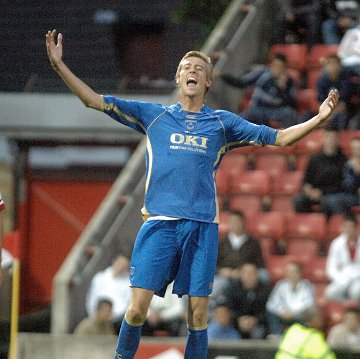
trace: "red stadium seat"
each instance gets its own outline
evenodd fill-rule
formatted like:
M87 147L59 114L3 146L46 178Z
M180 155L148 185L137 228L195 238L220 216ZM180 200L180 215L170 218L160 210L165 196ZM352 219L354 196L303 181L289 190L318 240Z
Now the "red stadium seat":
M307 154L313 154L318 152L321 150L323 143L323 133L321 129L320 129L313 131L306 136L295 144L295 151L297 155L300 154L300 155Z
M326 239L329 241L331 241L339 235L341 231L341 227L343 222L343 216L341 215L333 215L329 218L328 222L326 234Z
M281 154L273 154L269 155L265 154L260 154L258 153L256 158L255 165L255 169L257 170L261 170L265 171L271 175L269 176L276 176L286 171L287 171L288 166L288 162L287 157Z
M220 168L217 170L216 177L216 183L217 193L222 196L226 196L226 195L230 194L231 190L230 183L230 174L224 169Z
M318 256L313 258L311 261L307 262L304 273L305 277L314 283L328 283L328 278L326 274L326 265L327 257L322 257Z
M319 242L315 241L316 240L303 238L301 239L288 239L286 243L286 253L289 255L293 255L303 259L306 260L310 259L311 260L318 256L319 252Z
M318 307L321 311L325 311L327 301L325 297L325 291L328 284L326 283L314 283L315 285L315 293L316 303Z
M219 169L225 170L227 173L231 173L232 171L236 171L240 172L246 170L247 170L247 159L245 154L234 153L234 155L231 151L229 154L225 155L220 164Z
M325 239L326 227L326 216L321 213L295 213L288 217L287 222L287 229L286 238L307 238L322 241Z
M306 80L307 88L312 90L315 91L315 97L317 100L317 82L321 75L321 70L317 69L315 69L307 71Z
M268 256L274 255L275 251L275 241L271 238L258 238L259 243L260 241L260 247L261 245L262 252L265 258L270 257Z
M308 52L308 48L306 44L274 44L270 50L270 59L275 53L280 53L286 56L289 69L290 68L294 68L300 71L305 71L306 67Z
M260 213L257 213L248 218L247 225L247 229L250 235L257 239L264 238L270 238L278 240L284 237L285 233L285 215L280 212L264 212Z
M291 215L294 211L293 202L293 195L271 195L271 210L274 211L281 212L287 215Z
M344 154L348 156L351 154L350 143L352 139L356 138L360 138L360 130L353 131L347 130L348 131L344 131L340 132L339 143L340 146Z
M336 55L338 51L338 45L334 44L333 45L325 44L314 44L309 51L308 55L307 64L308 68L321 68L323 65L322 60L328 56L329 55L335 54Z
M281 147L283 146L265 145L267 146L256 147L257 149L255 153L257 154L255 155L264 154L270 155L275 154L290 155L294 153L295 149L294 146L289 146Z
M292 171L280 173L278 176L274 176L271 182L270 193L272 196L277 195L294 195L300 192L303 176L303 171L298 170L296 171Z
M348 300L340 302L338 301L327 301L325 305L325 312L326 322L329 327L331 327L336 324L337 324L342 320L343 314L345 309L350 307L354 308L358 308L359 304L356 302Z
M297 92L296 98L297 102L297 110L299 113L303 113L309 111L314 112L312 113L317 113L319 108L319 103L317 99L317 95L316 90L315 90L311 88L306 88L308 89L299 89Z
M266 265L267 269L269 273L271 280L273 283L279 280L284 278L285 268L288 263L293 261L298 262L300 261L295 257L297 256L283 255L272 255L268 257L267 256Z
M253 171L245 171L240 174L236 173L231 173L231 186L233 194L253 194L261 196L267 195L269 192L270 178L269 174L264 171L260 170L255 170Z
M300 154L295 157L295 169L297 170L304 171L307 167L307 165L309 161L310 155L308 154L304 154L300 155Z
M251 215L253 213L259 213L262 209L262 197L258 196L259 195L245 194L237 194L239 195L234 195L230 198L230 202L229 206L231 210L239 210L243 212L247 215Z
M222 237L228 234L229 230L229 212L224 211L220 211L219 218L220 216L220 221L218 229L219 231L219 237Z

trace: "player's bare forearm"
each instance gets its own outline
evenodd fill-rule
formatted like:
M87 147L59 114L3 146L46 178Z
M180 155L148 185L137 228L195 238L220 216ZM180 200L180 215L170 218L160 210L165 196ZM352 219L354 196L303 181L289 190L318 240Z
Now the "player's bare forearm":
M55 44L56 30L52 31L48 31L46 35L46 46L49 59L53 68L58 74L66 84L73 93L83 102L85 106L100 110L102 109L102 96L98 94L94 91L86 84L73 73L62 60L62 34L58 33L57 42Z
M281 146L285 146L290 145L296 142L307 135L313 130L321 126L332 114L335 110L339 98L339 94L337 90L331 90L327 98L321 105L319 109L319 113L307 121L290 127L286 129L279 130L278 135L276 141L276 145Z

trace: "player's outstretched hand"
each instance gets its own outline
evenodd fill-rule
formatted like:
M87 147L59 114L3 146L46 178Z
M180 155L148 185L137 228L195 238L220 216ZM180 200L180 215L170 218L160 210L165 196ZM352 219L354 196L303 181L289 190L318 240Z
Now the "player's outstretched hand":
M46 46L49 59L54 69L56 69L61 61L62 59L62 34L60 33L58 34L57 39L57 43L55 43L56 34L56 30L51 31L49 30L46 35Z
M329 92L328 96L321 105L319 109L319 115L323 123L332 113L333 113L335 109L339 99L339 94L338 90L334 89L333 89Z

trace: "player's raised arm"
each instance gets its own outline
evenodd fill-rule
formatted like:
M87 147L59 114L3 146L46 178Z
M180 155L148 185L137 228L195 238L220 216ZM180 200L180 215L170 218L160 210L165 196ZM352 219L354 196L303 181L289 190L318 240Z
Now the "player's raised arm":
M290 127L282 130L279 130L276 142L276 145L281 146L285 146L290 145L299 140L305 136L313 130L321 126L331 116L334 111L339 99L339 95L338 90L334 89L329 92L328 96L320 106L318 114L307 121Z
M56 41L56 30L49 31L46 35L46 46L49 59L53 68L63 80L72 92L87 106L98 110L102 110L102 97L94 91L86 84L76 76L71 71L62 60L62 35L63 34L59 33Z

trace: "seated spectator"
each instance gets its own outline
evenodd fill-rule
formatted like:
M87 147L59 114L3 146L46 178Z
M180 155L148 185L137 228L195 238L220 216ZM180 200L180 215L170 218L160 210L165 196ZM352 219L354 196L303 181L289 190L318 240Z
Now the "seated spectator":
M246 231L246 218L244 212L232 210L234 211L230 211L229 222L229 232L227 236L219 239L217 267L217 274L224 278L231 278L237 275L237 268L246 263L252 263L258 268L258 272L261 280L268 282L270 281L268 272L265 268L265 262L260 244L257 240L252 238Z
M305 324L295 323L288 328L279 344L278 352L275 355L275 359L295 358L320 359L336 359L334 352L330 349L329 345L326 341L323 329L324 325L323 317L319 311L312 310L307 313L305 320Z
M287 68L287 58L282 54L275 54L272 59L269 68L264 68L256 69L240 78L236 78L227 74L220 75L222 79L232 86L242 88L253 85L254 89L251 99L250 107L241 113L240 115L252 122L258 124L272 125L278 127L288 127L298 122L296 108L296 89L294 80L288 75Z
M253 263L244 263L239 269L239 275L237 279L232 278L224 290L223 295L220 301L228 306L235 313L235 321L234 325L238 328L242 339L263 339L267 331L266 312L266 303L268 299L270 291L270 286L261 282L259 279L257 268Z
M338 196L338 206L343 214L348 213L353 206L360 206L360 138L353 138L350 143L351 153L350 157L346 163L344 167L343 174L343 183L342 188L343 192Z
M326 98L329 91L333 88L339 89L340 97L337 107L329 121L332 121L332 126L338 130L348 129L350 123L358 124L360 117L360 109L351 102L356 93L358 84L356 80L357 76L353 71L342 66L339 57L335 54L327 56L324 60L324 64L322 73L317 82L317 97L319 102L323 102Z
M278 43L307 43L309 47L316 43L320 42L321 10L321 5L319 1L315 0L278 0L277 2L279 7L273 28L273 42Z
M324 8L326 14L326 18L323 22L321 26L322 37L325 44L339 44L347 30L353 28L357 25L357 19L356 14L360 9L360 5L358 1L350 0L326 0L323 8Z
M115 325L117 331L119 330L121 323L130 299L130 295L131 291L129 285L129 259L124 255L118 255L113 261L112 265L102 271L97 273L92 279L86 300L86 306L89 317L90 316L94 315L96 310L96 306L99 299L107 298L113 303L112 312L112 319Z
M213 312L213 316L209 323L208 328L208 340L236 340L241 339L240 333L233 325L233 314L230 308L223 304L218 304L215 308Z
M142 329L142 334L146 336L153 336L158 332L162 332L169 336L179 336L180 332L185 321L185 307L183 298L180 298L172 293L173 283L171 283L167 288L164 297L154 296L151 302L147 315L147 317Z
M340 346L348 348L355 347L359 348L360 340L360 312L359 308L348 307L344 309L343 317L341 323L337 324L330 328L327 339L329 345L334 346Z
M82 335L115 335L115 329L113 324L111 320L112 316L112 302L106 299L100 299L97 304L95 313L90 317L84 318L76 327L73 334Z
M330 282L325 291L325 297L330 300L341 301L348 299L360 302L360 236L357 229L357 220L355 215L351 214L348 214L344 216L341 234L332 241L329 248L326 265L326 274L331 282Z
M344 67L352 69L360 77L360 8L359 10L359 14L357 26L350 29L346 31L339 45L338 54Z
M338 132L332 128L324 128L323 145L322 150L318 153L311 156L307 167L304 172L303 183L301 193L294 198L294 208L296 212L312 212L316 211L318 205L322 212L329 216L335 213L341 213L341 208L339 208L338 197L342 190L342 181L343 169L347 159L338 146L339 140Z
M314 308L316 304L314 287L308 280L303 278L303 269L301 264L295 262L291 262L286 265L284 279L279 280L275 285L271 293L266 305L268 316L269 332L273 335L281 335L287 327L296 322L304 324L304 318L308 310Z

